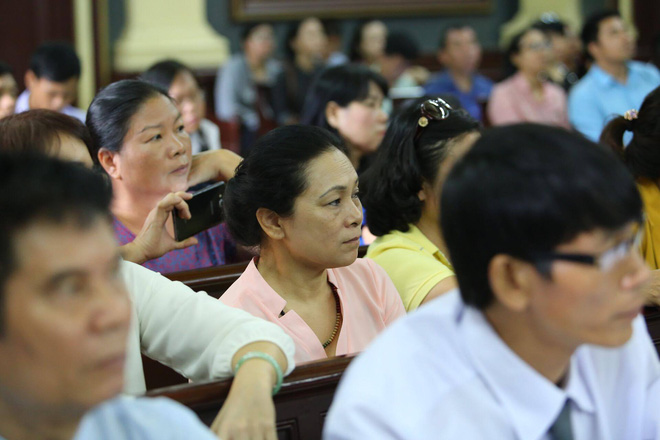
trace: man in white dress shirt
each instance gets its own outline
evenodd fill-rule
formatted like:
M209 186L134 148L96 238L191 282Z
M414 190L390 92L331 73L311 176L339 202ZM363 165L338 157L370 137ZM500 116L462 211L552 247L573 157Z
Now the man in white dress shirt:
M441 226L460 286L393 325L354 361L343 378L326 421L325 439L516 439L533 440L642 439L659 438L660 364L640 313L644 300L642 289L650 274L635 246L642 215L642 204L632 177L613 155L578 135L554 128L530 124L491 129L456 165L444 185L441 203Z
M198 310L205 306L192 300L188 293L142 268L143 272L124 266L112 230L110 209L111 193L103 177L79 165L25 155L10 155L1 153L0 163L0 440L39 439L58 440L73 439L213 439L213 435L191 411L170 400L118 397L124 386L125 365L133 353L126 353L127 339L144 347L146 332L130 329L131 315L139 320L135 326L151 328L147 343L153 352L194 358L172 362L190 370L222 369L236 372L227 400L213 426L222 438L233 438L241 432L247 438L275 438L275 418L271 392L294 353L286 353L267 335L261 338L266 326L252 326L250 335L219 336L225 343L225 350L216 350L220 341L209 343L210 356L173 341L171 325L163 315L168 310L181 329L186 321L173 315L187 313L190 319L204 319ZM132 292L137 305L132 306L125 282L132 288L148 288L170 291L163 299L181 306L177 309L143 303L157 301L156 295ZM215 318L238 324L223 333L250 332L248 317L230 316L226 313ZM210 360L210 366L194 366L198 358ZM190 336L183 335L177 342L189 340ZM192 332L197 323L189 322Z
M80 61L72 46L66 43L58 42L48 42L39 46L31 56L30 65L25 75L26 90L21 93L16 102L15 112L20 113L32 109L46 109L60 112L78 119L84 123L86 116L86 112L72 105L77 96L78 83L81 71Z

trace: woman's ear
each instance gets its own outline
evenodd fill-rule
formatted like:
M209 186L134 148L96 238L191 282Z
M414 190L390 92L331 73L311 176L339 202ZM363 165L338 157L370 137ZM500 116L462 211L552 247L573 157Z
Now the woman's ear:
M109 176L114 179L121 180L121 162L119 154L116 152L111 151L104 148L101 148L97 154L99 162Z
M333 129L338 129L339 121L339 116L338 114L341 108L335 101L331 101L327 103L325 110L325 116L328 123Z
M277 240L284 239L285 233L280 222L281 218L278 214L271 210L266 208L258 208L256 215L258 221L262 229L267 236L272 239Z
M536 280L539 275L535 268L531 263L503 254L497 254L490 262L488 268L488 274L490 285L496 300L498 302L506 308L516 312L520 312L527 308L536 284Z

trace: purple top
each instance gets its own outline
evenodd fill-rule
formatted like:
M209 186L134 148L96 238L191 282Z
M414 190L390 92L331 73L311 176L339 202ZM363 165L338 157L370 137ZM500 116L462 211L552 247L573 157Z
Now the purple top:
M171 251L159 258L150 260L142 264L146 268L162 273L169 273L221 265L225 264L227 254L231 254L234 250L233 242L224 223L195 235L199 244L182 249ZM113 218L113 225L117 239L121 245L131 242L135 239L135 235L116 218Z

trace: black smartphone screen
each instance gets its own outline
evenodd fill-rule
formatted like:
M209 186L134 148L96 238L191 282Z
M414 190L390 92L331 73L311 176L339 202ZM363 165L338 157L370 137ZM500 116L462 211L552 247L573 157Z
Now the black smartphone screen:
M175 238L178 242L221 223L223 220L223 209L222 204L225 186L225 182L218 182L207 187L193 194L193 198L187 201L191 214L191 218L187 220L179 217L177 212L173 212L173 221Z

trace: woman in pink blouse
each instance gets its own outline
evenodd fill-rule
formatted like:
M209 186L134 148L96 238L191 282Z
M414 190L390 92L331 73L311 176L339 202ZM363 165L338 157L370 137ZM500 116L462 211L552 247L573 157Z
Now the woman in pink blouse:
M324 129L311 126L291 125L271 131L255 144L251 153L237 169L235 177L228 182L225 194L224 207L228 228L238 243L257 248L259 256L253 259L244 273L220 298L223 302L280 325L296 342L296 362L312 361L336 355L359 352L382 330L405 312L400 298L392 282L378 265L366 259L357 259L362 219L362 207L358 197L358 178L337 137Z
M551 54L549 39L539 30L531 28L524 31L513 38L506 54L506 60L510 77L504 81L495 85L489 100L487 111L489 120L492 125L502 125L523 122L534 122L541 123L569 128L566 96L564 91L561 87L546 80L546 70L549 64Z

